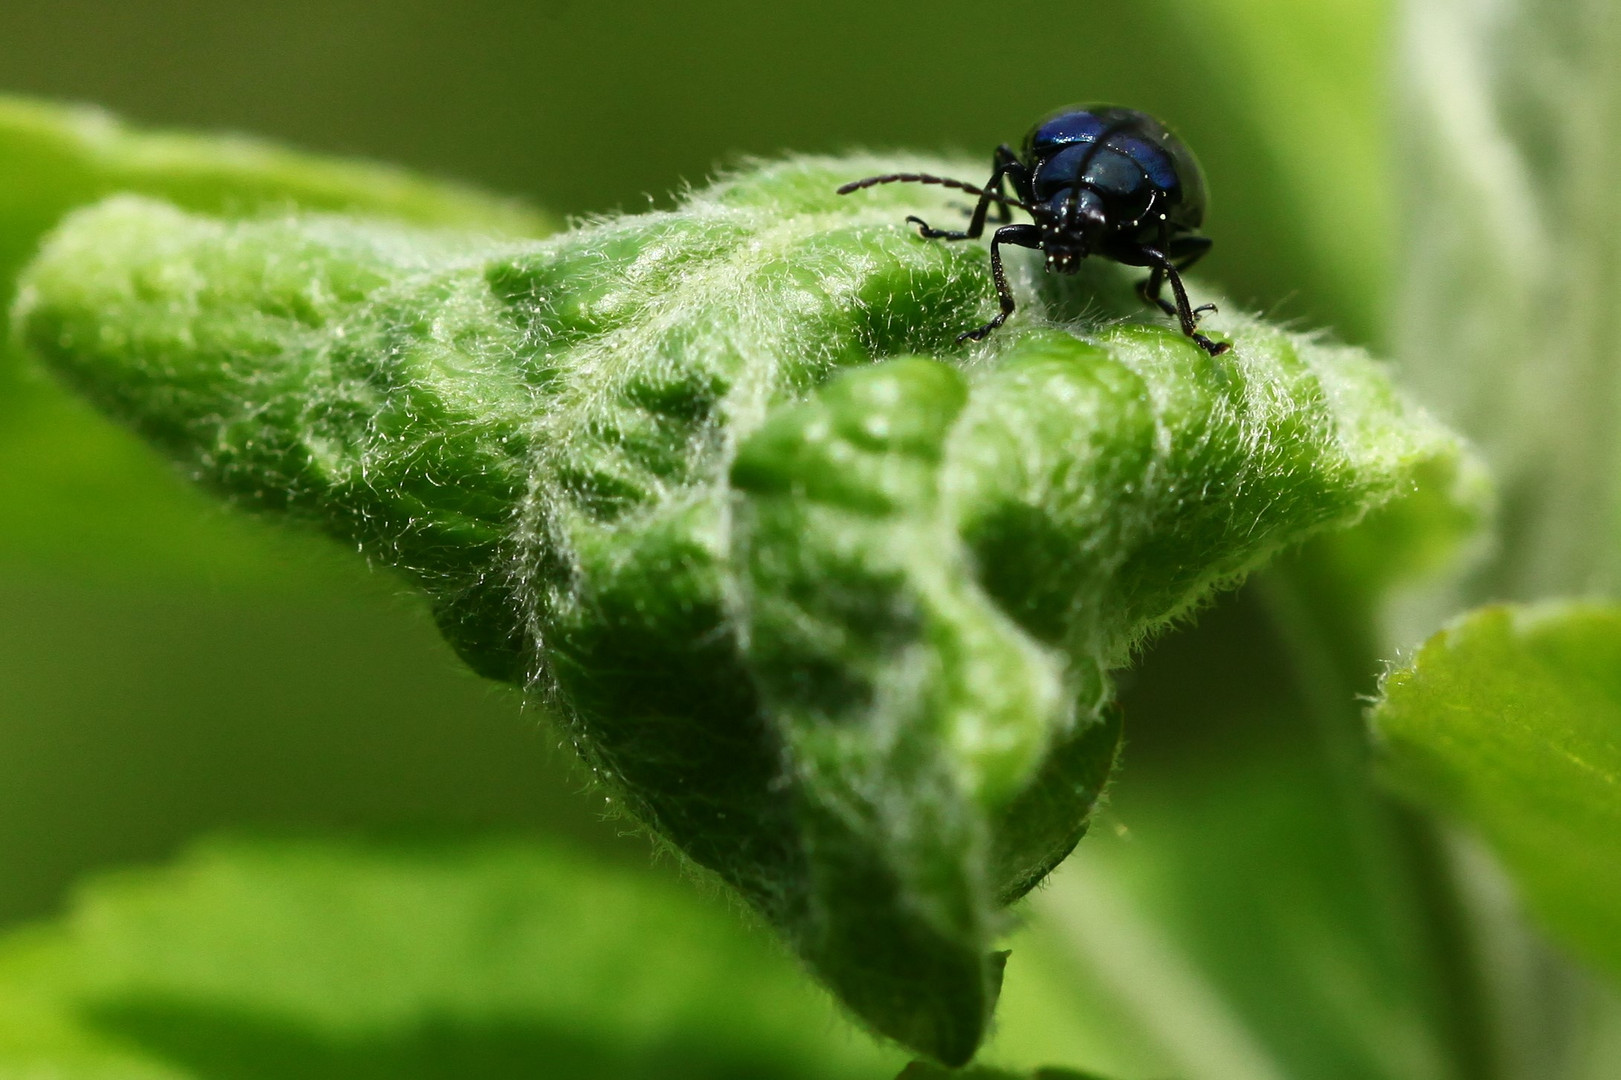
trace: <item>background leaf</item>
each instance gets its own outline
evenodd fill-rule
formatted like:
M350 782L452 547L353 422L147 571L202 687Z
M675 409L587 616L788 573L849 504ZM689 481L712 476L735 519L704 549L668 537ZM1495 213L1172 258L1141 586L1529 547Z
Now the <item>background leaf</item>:
M1510 868L1533 910L1579 953L1614 976L1621 974L1621 613L1609 607L1564 605L1529 609L1497 607L1478 610L1430 640L1407 668L1391 673L1373 719L1391 774L1412 795L1479 828Z
M334 842L212 842L169 869L124 873L89 885L60 923L16 934L0 947L0 1076L253 1078L533 1076L537 1068L573 1077L781 1078L886 1077L900 1066L895 1056L838 1024L827 1002L767 942L737 927L732 912L645 873L614 871L550 845L489 840L474 844L394 847Z

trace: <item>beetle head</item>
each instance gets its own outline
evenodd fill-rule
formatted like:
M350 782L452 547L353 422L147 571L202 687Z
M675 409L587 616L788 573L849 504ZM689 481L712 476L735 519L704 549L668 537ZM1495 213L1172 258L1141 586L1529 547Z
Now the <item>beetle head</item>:
M1047 271L1071 274L1078 270L1079 262L1096 249L1108 227L1108 216L1101 196L1090 187L1081 186L1060 191L1047 203L1046 212L1039 216Z

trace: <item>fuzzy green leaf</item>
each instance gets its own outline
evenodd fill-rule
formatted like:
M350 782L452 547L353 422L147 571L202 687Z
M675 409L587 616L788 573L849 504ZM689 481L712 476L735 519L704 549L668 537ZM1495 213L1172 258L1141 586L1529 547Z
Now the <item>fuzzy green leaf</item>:
M890 1074L894 1057L854 1031L832 1033L833 1013L777 949L737 927L723 908L648 874L607 868L559 850L513 842L407 848L304 842L212 843L174 867L102 878L83 891L63 921L0 941L0 1077L292 1080L316 1077L529 1077L540 1073L589 1080L637 1076L852 1080Z
M984 347L960 348L954 338L995 310L982 247L921 242L900 220L908 210L949 216L938 191L899 187L840 199L837 184L895 162L798 160L729 179L668 212L606 221L545 242L501 245L325 216L225 223L138 199L119 199L71 218L29 273L17 314L27 341L61 374L234 500L309 517L426 589L447 635L478 671L548 689L578 748L632 814L738 889L871 1026L949 1064L967 1061L983 1036L1000 978L1002 908L1037 882L1080 838L1120 738L1108 676L1142 639L1294 540L1357 519L1457 453L1452 439L1400 399L1366 356L1238 317L1212 322L1236 347L1215 359L1165 327L1078 322L1043 329L1043 315L1136 309L1123 273L1102 264L1039 295L1027 263L1014 271L1025 309Z
M1487 607L1461 619L1427 642L1411 665L1390 675L1372 719L1394 779L1418 798L1479 828L1513 873L1531 907L1573 948L1612 975L1621 976L1621 610L1602 606L1558 605L1533 608Z

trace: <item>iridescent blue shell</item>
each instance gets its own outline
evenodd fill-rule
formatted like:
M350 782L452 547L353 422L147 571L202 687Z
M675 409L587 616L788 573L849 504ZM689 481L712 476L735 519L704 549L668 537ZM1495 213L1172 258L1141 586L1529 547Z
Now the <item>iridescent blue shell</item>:
M1053 113L1032 128L1025 141L1023 158L1033 169L1031 185L1037 202L1046 202L1065 189L1086 186L1104 196L1115 219L1123 223L1162 213L1175 229L1198 229L1207 206L1203 173L1189 148L1157 119L1138 111L1116 106L1093 104L1073 106Z

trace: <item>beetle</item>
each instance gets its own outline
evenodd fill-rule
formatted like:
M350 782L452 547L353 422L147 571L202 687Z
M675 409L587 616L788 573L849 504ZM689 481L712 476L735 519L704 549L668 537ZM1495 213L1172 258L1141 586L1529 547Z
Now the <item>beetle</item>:
M1151 270L1137 288L1144 301L1177 318L1182 332L1215 357L1231 348L1197 332L1199 316L1216 308L1211 303L1192 308L1180 274L1210 250L1213 241L1199 234L1207 202L1203 174L1190 149L1157 119L1135 109L1090 103L1057 110L1034 125L1024 140L1022 155L1004 143L995 150L991 179L982 187L928 174L894 173L854 181L836 189L843 195L881 184L908 182L939 185L979 196L966 231L936 229L914 215L907 218L925 239L961 240L981 237L993 202L1000 227L991 236L991 270L1002 310L986 324L959 335L957 340L980 340L1004 323L1016 305L1004 271L1000 245L1009 244L1043 251L1046 271L1073 274L1089 254ZM1012 224L1010 207L1027 211L1034 223ZM1175 302L1160 295L1168 281ZM1008 182L1017 197L1004 193Z

